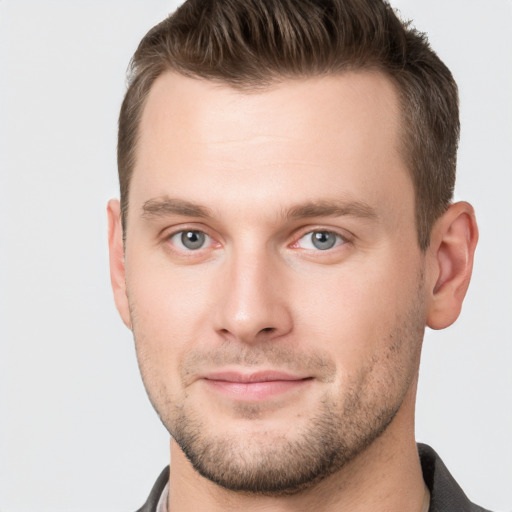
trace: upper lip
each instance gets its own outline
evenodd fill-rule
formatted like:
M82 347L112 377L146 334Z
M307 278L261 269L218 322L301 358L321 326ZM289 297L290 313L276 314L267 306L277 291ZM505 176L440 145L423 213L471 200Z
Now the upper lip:
M245 373L234 371L219 371L211 372L203 376L208 380L213 380L230 382L241 383L265 382L274 381L288 381L303 380L307 377L296 375L281 371L271 370L266 371L260 371L249 373Z

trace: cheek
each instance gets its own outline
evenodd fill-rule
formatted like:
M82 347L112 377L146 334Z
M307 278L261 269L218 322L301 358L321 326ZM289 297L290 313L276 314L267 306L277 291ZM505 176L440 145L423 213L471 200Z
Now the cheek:
M302 282L301 293L303 298L297 302L295 315L298 331L306 335L301 337L309 339L331 353L341 372L354 372L369 360L378 357L388 350L393 341L394 330L408 320L411 308L418 300L418 272L410 268L398 278L392 265L386 266L382 257L380 265L362 264L348 265L337 273L331 272L323 276L318 274Z
M210 322L209 317L213 308L207 280L197 272L192 272L188 269L175 269L165 264L146 264L141 261L132 261L131 268L136 269L136 273L127 268L127 287L135 339L139 359L151 361L153 372L160 368L171 368L176 369L182 356L197 344L208 340L207 327Z

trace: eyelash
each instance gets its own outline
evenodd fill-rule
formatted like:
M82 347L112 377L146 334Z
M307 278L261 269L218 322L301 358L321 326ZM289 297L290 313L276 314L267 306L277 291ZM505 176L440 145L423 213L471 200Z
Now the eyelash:
M206 241L213 242L215 239L203 230L199 229L181 229L170 234L166 236L166 240L176 247L177 243L172 241L177 237L183 239L183 235L190 233L194 233L198 234L203 235ZM194 253L194 252L198 252L202 249L204 249L203 245L194 249L192 249L183 245L182 239L179 243L183 246L179 248L179 251ZM218 246L219 245L217 241Z
M289 247L306 251L322 253L327 253L331 252L340 246L344 245L350 241L349 237L341 234L333 230L318 228L302 232L299 237L295 237L295 240ZM219 248L221 244L217 241L203 229L185 228L171 233L165 237L166 241L175 248L176 252L187 253L190 255L197 253L206 248L204 244L211 245L213 241ZM301 247L300 241L307 237L313 237L314 234L331 235L336 237L332 245L322 249L318 247ZM183 245L183 236L187 233L194 233L204 237L203 243L195 249ZM329 242L322 241L317 237L318 244L327 243L328 246ZM310 244L314 246L315 242L310 238L311 242Z
M348 237L341 234L335 231L327 229L313 229L301 234L301 235L292 246L294 248L301 248L305 250L317 252L327 252L333 250L338 247L350 241L349 240ZM315 244L313 237L315 234L320 235L318 234L334 236L335 238L332 246L322 249L318 247L313 247L308 248L299 246L299 242L307 237L310 237L311 243L314 246ZM324 243L317 238L317 242L321 244Z

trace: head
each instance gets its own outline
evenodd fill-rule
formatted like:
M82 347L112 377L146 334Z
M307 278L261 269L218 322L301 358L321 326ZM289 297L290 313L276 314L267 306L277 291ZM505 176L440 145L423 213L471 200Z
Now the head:
M412 439L416 379L425 324L440 329L456 320L468 284L477 233L471 207L465 203L451 204L458 130L457 91L451 75L421 35L401 24L387 4L377 1L190 1L145 36L133 59L132 80L121 110L119 134L120 204L109 205L112 283L119 312L134 334L140 369L151 401L183 454L200 474L228 489L269 494L291 494L341 472L387 435L392 439Z

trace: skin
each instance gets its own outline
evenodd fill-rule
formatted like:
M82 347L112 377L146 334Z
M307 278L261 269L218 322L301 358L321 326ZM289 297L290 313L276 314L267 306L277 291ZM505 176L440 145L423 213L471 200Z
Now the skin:
M130 189L126 242L124 249L117 200L108 205L112 283L117 307L125 324L133 330L142 377L151 400L166 427L183 446L194 433L196 452L211 456L199 474L175 439L171 439L170 511L281 510L421 511L424 504L425 490L414 439L414 404L424 326L443 329L457 318L469 282L477 233L473 210L467 203L454 203L433 228L429 250L419 250L414 219L414 190L400 151L400 114L395 87L380 73L352 72L336 76L285 81L260 92L242 93L227 86L168 73L158 78L151 90L142 117L136 163ZM238 492L228 488L238 475L292 472L308 446L319 452L327 443L341 453L324 473L285 492ZM268 370L285 371L304 381L273 394L235 393L231 384L227 394L208 377L221 370L245 375ZM181 244L183 230L206 233L205 244L194 251ZM312 244L311 232L334 233L335 246L321 251ZM225 472L217 483L211 474ZM322 431L318 418L331 427ZM289 454L292 445L300 455ZM311 468L311 456L303 463Z

